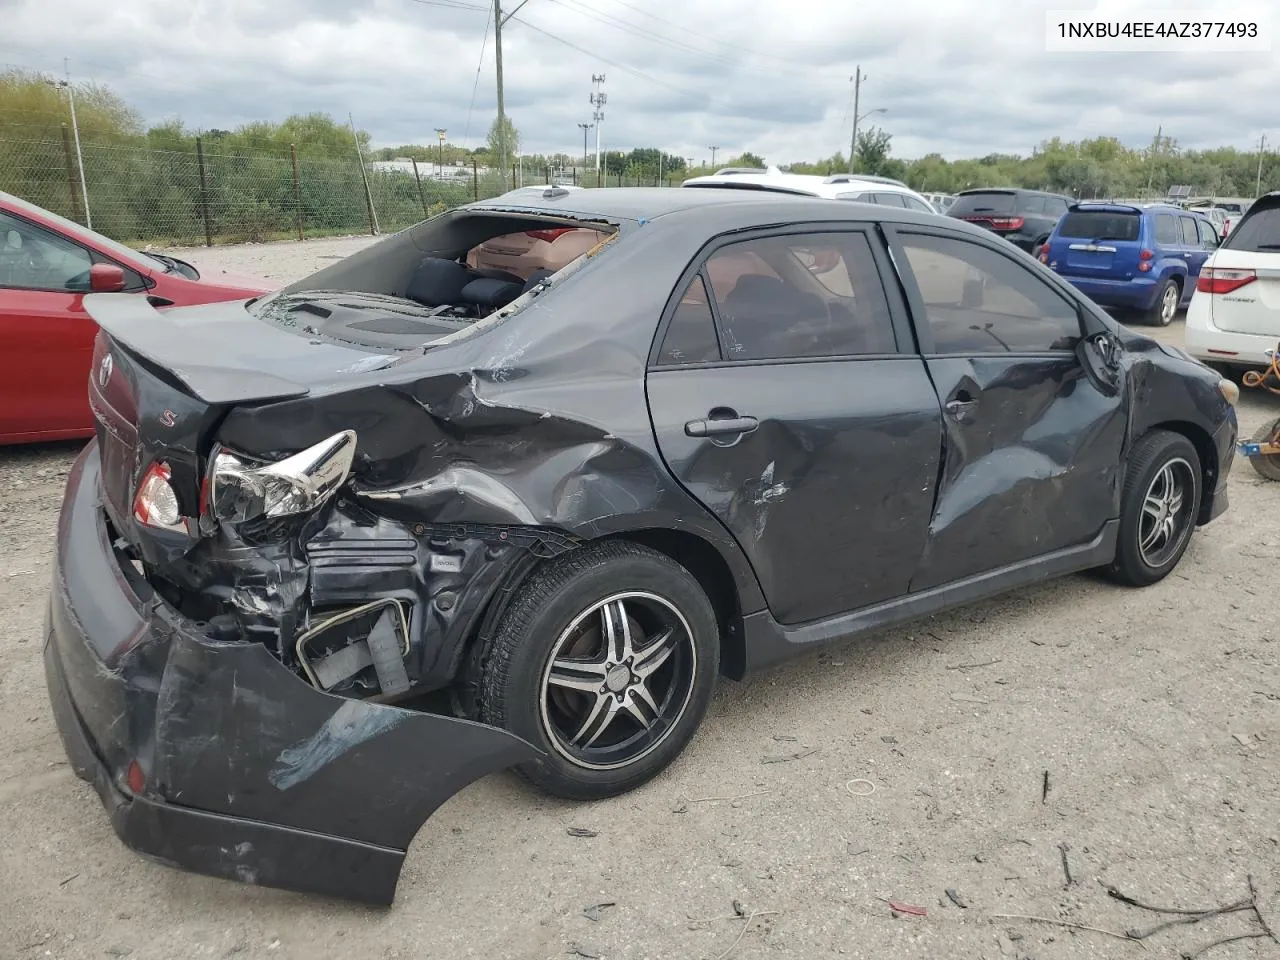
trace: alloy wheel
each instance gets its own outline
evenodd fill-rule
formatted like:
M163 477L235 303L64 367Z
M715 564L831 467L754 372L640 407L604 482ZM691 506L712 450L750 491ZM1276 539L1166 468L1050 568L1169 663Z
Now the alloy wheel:
M1138 527L1139 551L1144 562L1156 570L1165 565L1176 553L1192 527L1191 498L1196 485L1191 465L1184 459L1179 457L1166 462L1151 480L1142 503L1142 512Z
M554 750L572 763L588 769L615 769L634 762L656 749L674 730L690 701L697 669L697 657L690 626L674 604L654 593L634 591L612 595L588 607L571 622L553 645L541 678L539 704L541 724Z
M1162 325L1167 325L1171 323L1176 314L1179 296L1177 285L1169 285L1164 292L1161 307L1161 314L1160 316Z

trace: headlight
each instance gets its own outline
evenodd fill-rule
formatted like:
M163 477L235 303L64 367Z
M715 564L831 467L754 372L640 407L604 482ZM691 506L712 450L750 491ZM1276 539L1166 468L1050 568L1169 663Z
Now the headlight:
M208 500L209 510L216 519L235 523L260 518L275 518L309 512L319 507L333 495L349 475L356 447L356 433L348 429L279 462L263 465L253 465L226 451L217 451L211 463Z
M1221 393L1228 403L1234 406L1238 401L1240 394L1240 390L1239 385L1230 380L1224 378L1219 380L1218 387Z

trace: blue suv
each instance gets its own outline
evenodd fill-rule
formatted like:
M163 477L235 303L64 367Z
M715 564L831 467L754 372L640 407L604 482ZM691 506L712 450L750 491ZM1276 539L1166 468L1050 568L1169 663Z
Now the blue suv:
M1039 259L1101 306L1137 310L1146 323L1163 326L1170 324L1180 306L1190 302L1202 265L1219 244L1218 230L1207 217L1170 205L1156 204L1145 206L1100 202L1079 202L1070 206L1040 251Z

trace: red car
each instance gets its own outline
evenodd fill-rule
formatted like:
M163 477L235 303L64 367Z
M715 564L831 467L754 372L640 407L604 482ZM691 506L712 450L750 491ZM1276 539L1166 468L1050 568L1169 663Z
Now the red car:
M171 257L137 252L57 215L0 191L0 444L89 437L94 434L86 384L97 326L81 306L85 293L121 291L147 297L156 306L182 306L255 297L270 289L261 281L228 277L202 278L193 266Z

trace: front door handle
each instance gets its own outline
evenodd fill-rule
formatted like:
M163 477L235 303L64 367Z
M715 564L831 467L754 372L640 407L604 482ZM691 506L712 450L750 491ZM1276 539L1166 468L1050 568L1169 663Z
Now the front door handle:
M978 400L966 392L962 392L946 403L945 408L948 414L958 421L965 420L978 407Z
M685 424L684 431L687 436L698 438L717 436L746 434L755 430L759 425L758 419L750 416L734 416L690 421Z

